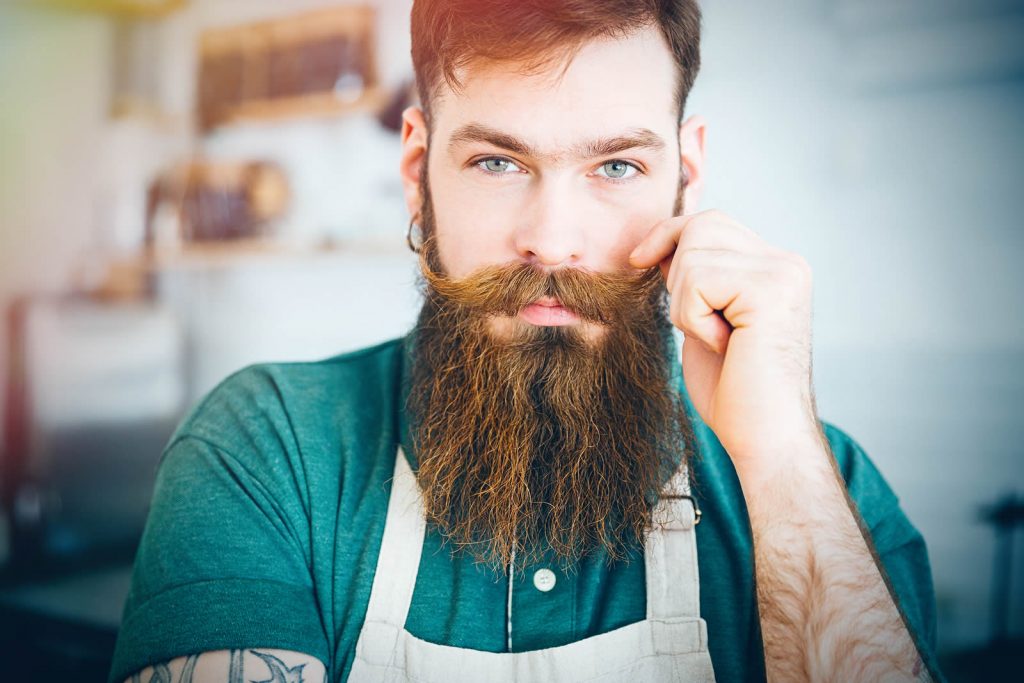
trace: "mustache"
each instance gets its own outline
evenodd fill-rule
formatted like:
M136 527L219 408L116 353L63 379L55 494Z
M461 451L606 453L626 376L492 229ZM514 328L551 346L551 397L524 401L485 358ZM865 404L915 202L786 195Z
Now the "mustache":
M601 272L580 268L565 267L547 271L540 267L524 262L484 266L461 278L452 278L440 271L434 233L424 240L420 253L420 268L428 288L427 295L432 296L441 304L456 305L480 314L501 314L514 316L541 297L553 297L563 306L583 319L607 325L627 320L646 309L645 305L663 283L658 265L643 269L627 268L611 272Z

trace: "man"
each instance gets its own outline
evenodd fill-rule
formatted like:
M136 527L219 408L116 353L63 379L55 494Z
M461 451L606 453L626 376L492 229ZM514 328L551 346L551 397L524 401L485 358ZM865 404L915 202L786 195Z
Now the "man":
M811 275L804 259L766 244L754 232L718 212L695 212L704 180L704 120L682 114L699 62L699 10L690 0L488 3L479 0L417 0L412 13L413 55L422 106L404 112L401 171L411 216L410 243L420 254L426 300L415 329L407 337L319 362L250 366L224 381L186 417L165 451L110 679L179 681L496 680L936 680L934 602L925 543L864 451L845 432L816 418L811 379ZM672 326L684 334L680 361Z

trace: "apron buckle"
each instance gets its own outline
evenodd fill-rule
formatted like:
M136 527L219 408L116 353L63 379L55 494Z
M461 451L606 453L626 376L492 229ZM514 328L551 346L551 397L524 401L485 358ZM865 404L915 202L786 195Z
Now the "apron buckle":
M676 500L681 499L689 499L693 507L695 517L693 523L695 527L700 522L702 514L696 500L693 496L685 494L663 494L659 498Z

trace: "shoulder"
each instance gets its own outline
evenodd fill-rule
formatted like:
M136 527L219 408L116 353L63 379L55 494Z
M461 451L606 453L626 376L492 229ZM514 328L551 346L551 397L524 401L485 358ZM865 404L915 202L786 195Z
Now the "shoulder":
M178 441L190 437L199 439L230 453L249 451L255 446L264 446L273 441L289 443L308 437L324 439L342 423L351 428L354 418L360 416L379 418L382 411L391 409L399 382L402 358L403 338L399 337L372 346L314 361L266 362L247 365L226 377L199 399L183 417L168 444L168 449Z

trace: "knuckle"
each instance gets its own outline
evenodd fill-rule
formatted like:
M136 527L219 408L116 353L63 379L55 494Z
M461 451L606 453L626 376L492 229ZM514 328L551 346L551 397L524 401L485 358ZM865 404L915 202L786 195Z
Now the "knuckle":
M684 269L680 277L680 290L679 295L684 296L688 296L690 292L693 292L701 277L702 267L695 264L688 266L684 265Z
M683 271L688 271L695 267L697 263L698 253L692 248L687 247L679 250L677 258L679 266L685 270Z
M782 252L783 259L781 261L787 281L789 281L799 286L806 286L811 282L812 276L812 269L808 261L801 254L793 252Z

